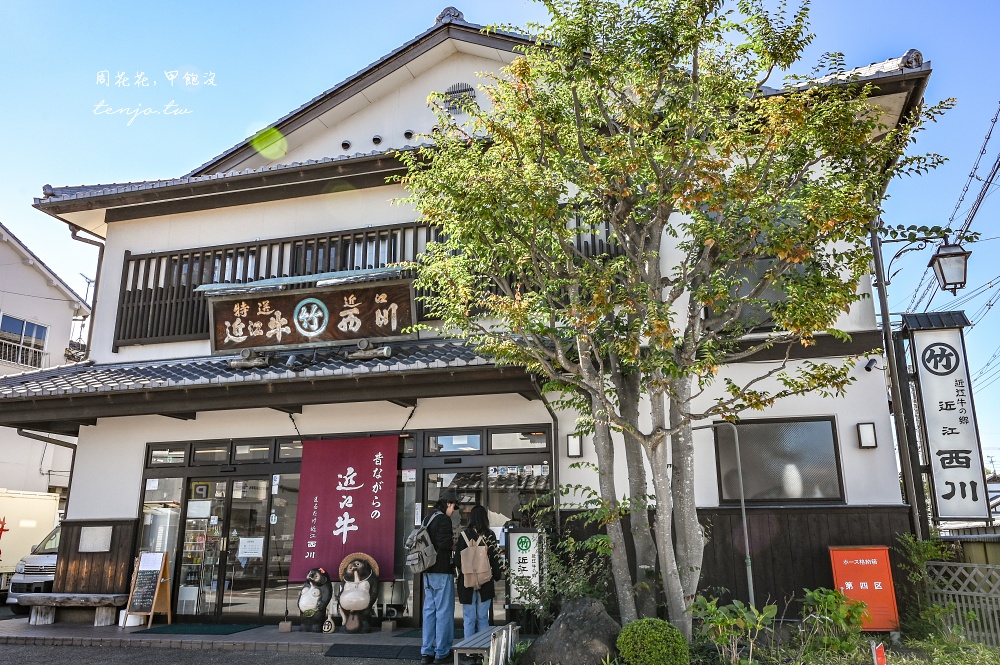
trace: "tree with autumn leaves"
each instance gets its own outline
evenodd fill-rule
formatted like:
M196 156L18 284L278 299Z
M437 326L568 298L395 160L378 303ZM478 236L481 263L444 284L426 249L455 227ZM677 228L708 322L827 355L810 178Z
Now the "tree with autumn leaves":
M904 154L915 129L942 110L932 107L894 127L883 127L871 87L843 76L840 56L829 55L807 77L772 80L796 63L810 39L807 7L769 13L755 0L741 0L735 8L714 0L544 0L551 23L517 30L532 41L503 72L482 81L486 102L450 112L441 104L433 146L400 155L410 167L402 181L418 213L442 234L419 260L417 279L428 313L499 363L522 366L543 379L557 406L581 413L578 426L593 435L617 597L623 623L655 613L655 590L645 581L660 584L670 619L690 637L691 615L685 611L697 592L706 537L695 510L693 426L707 419L734 419L743 412L768 408L783 397L803 394L842 395L850 383L851 361L789 361L793 345L811 345L819 333L847 339L834 325L858 301L872 256L867 242L890 176L931 168L938 158ZM786 358L739 382L725 366L778 347ZM628 491L616 489L612 472L622 452L628 469ZM622 515L629 511L635 560L627 560ZM636 579L629 571L659 571L656 580ZM714 383L725 387L709 400L704 393ZM650 525L646 508L650 486L654 519Z

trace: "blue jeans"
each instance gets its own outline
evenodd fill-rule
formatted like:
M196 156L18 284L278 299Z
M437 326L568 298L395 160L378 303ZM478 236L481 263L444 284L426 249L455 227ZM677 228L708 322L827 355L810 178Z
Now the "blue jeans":
M480 594L478 590L473 590L472 602L468 604L463 604L464 635L466 638L479 632L486 630L489 625L489 610L492 601L480 599Z
M421 655L433 655L437 658L446 658L452 649L454 634L454 584L453 575L446 573L423 573L423 589L424 589L422 638Z

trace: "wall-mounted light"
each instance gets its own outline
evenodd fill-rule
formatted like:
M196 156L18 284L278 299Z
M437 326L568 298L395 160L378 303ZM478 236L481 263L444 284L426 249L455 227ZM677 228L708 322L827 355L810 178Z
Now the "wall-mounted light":
M567 453L567 457L582 457L582 437L577 434L571 434L566 436Z
M858 442L859 448L865 449L868 448L877 448L877 441L875 424L870 422L857 424L858 436Z

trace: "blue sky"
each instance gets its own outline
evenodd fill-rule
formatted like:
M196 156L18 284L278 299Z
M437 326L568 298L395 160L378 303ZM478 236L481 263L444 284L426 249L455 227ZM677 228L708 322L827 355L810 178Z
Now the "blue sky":
M5 158L0 170L0 220L82 295L95 270L96 251L72 240L62 224L30 207L43 186L123 182L181 176L430 27L446 0L289 2L143 3L3 0L0 4L0 61L5 65L0 112ZM824 51L843 51L849 67L894 58L915 47L934 65L926 100L957 97L957 107L920 135L917 150L939 152L951 160L928 177L895 181L890 185L886 221L891 224L945 224L952 212L1000 100L994 50L1000 3L986 0L957 0L948 4L926 0L893 4L856 0L814 0L811 23L817 36L798 71L806 71ZM464 0L457 5L469 22L482 23L545 20L542 6L525 0L498 2ZM993 456L1000 469L1000 381L975 392L985 457ZM966 337L974 374L1000 346L1000 313L987 312ZM910 253L896 265L904 269L890 285L890 311L903 311L931 253ZM997 239L972 245L970 289L998 278ZM988 197L972 225L985 239L1000 235L995 222L999 197ZM985 154L979 175L984 176L1000 151L1000 128ZM156 110L160 113L134 117L94 112L123 108ZM971 317L1000 288L964 305ZM938 294L933 308L950 308L951 294ZM966 208L982 186L975 180L966 198ZM119 71L130 80L127 88L113 85ZM97 83L103 70L112 78L110 86ZM146 76L147 87L133 85L139 72ZM178 72L172 83L164 72Z

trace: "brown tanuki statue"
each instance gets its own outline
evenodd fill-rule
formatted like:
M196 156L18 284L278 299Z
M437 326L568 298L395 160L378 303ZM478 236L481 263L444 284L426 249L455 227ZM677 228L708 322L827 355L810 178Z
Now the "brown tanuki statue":
M339 599L339 606L345 632L352 633L364 633L370 631L371 609L378 599L378 565L372 557L363 553L354 553L345 557L340 567L340 576L343 586Z

